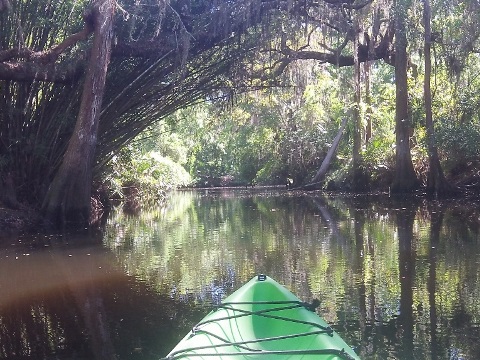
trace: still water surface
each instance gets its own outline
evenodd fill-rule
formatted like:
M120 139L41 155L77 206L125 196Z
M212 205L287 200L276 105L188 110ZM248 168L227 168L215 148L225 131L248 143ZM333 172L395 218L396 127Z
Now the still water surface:
M166 206L134 215L117 210L110 217L104 230L94 234L73 234L0 237L0 359L157 359L165 355L176 343L212 306L258 273L267 273L306 302L318 297L322 302L317 312L365 359L480 359L480 238L478 230L478 203L468 202L429 203L413 198L396 200L384 197L326 196L269 190L237 190L174 192Z

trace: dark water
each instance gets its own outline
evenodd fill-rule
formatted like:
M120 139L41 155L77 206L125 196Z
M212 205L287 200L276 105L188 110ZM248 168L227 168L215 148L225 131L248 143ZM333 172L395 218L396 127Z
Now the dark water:
M318 311L364 359L480 359L480 267L479 204L470 201L426 202L413 198L399 200L377 197L334 196L326 197L271 191L236 190L175 193L166 206L137 215L126 215L119 211L112 215L104 231L88 235L49 235L0 237L0 359L157 359L165 355L184 334L217 302L258 273L267 273L304 300L321 299Z

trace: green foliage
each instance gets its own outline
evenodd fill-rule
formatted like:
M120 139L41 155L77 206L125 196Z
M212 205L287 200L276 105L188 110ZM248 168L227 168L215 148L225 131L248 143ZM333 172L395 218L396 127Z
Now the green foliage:
M437 129L436 136L437 143L446 163L448 168L452 168L460 163L464 163L469 160L480 157L480 147L478 146L480 143L480 124L476 122L459 123L448 119L446 119L439 122Z
M364 153L363 154L363 160L371 166L374 169L384 168L391 169L393 168L393 164L395 152L395 149L393 145L394 141L391 136L389 137L383 137L379 135L372 138L368 144Z
M251 92L238 97L233 106L225 108L215 103L197 106L193 114L198 120L192 121L190 111L187 122L197 124L194 132L184 125L177 126L183 137L195 135L196 143L190 148L189 165L190 173L203 182L208 178L229 175L234 177L237 183L284 184L287 178L292 178L296 184L308 181L314 174L321 162L338 130L340 120L346 113L344 96L339 93L338 78L339 72L331 68L309 63L312 67L309 73L304 73L308 67L294 69L297 77L305 85Z
M132 196L132 188L135 197L139 200L145 201L158 199L164 196L165 191L189 185L191 181L191 177L178 161L187 159L182 154L186 153L179 142L169 141L167 133L162 132L155 137L155 132L151 129L150 137L140 139L132 144L123 148L118 155L113 157L109 164L104 176L104 180L112 190L114 197L123 198L128 198ZM174 140L179 138L174 134L170 136ZM155 149L164 149L163 154ZM156 147L154 138L159 142ZM169 156L173 154L174 158Z
M149 166L146 170L147 177L153 179L153 183L158 183L163 188L171 189L176 187L189 185L191 180L189 175L181 165L169 158L163 156L158 153L153 152L149 154L151 158L147 163Z

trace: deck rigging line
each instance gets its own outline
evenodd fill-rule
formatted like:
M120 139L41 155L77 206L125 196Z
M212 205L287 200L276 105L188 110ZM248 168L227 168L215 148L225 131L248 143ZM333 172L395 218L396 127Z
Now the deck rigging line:
M239 356L253 356L264 355L268 356L275 355L333 355L338 357L344 360L354 360L343 348L342 350L336 349L323 349L301 350L282 350L276 351L260 350L256 352L248 353L243 352L233 353L194 353L192 354L184 352L189 351L189 348L161 359L162 360L175 360L180 359L186 357L206 357Z
M208 331L200 330L190 336L194 336L198 334L205 334L214 337L223 342L223 344L208 345L188 348L188 349L181 350L178 352L201 350L224 347L232 346L247 350L253 353L257 354L261 353L265 350L251 348L245 345L278 340L288 339L314 335L324 334L326 332L322 330L301 333L295 334L264 338L234 342L231 341ZM287 350L281 350L284 351L289 351ZM308 350L302 350L305 351L310 351Z
M219 318L206 320L197 324L192 331L194 331L203 325L221 320L229 320L249 316L258 316L291 322L314 326L323 330L332 337L333 335L333 329L329 326L326 327L314 322L305 321L287 317L268 314L266 313L277 311L288 310L307 306L304 305L310 306L310 304L299 301L260 301L258 302L228 302L217 306L217 308L222 308L228 310L232 310L240 313ZM231 305L243 305L257 304L264 305L278 305L283 304L288 306L275 307L254 311L246 310L234 307ZM310 310L308 306L308 310Z

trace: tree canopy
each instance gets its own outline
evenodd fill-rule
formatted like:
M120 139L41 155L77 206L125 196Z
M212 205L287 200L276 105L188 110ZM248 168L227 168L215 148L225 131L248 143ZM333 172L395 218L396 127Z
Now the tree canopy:
M0 182L7 191L1 200L11 206L27 203L42 207L55 222L73 221L89 204L92 179L118 151L151 125L190 105L230 97L234 94L279 84L301 86L298 81L305 77L295 75L291 65L305 59L344 67L380 59L399 68L396 48L400 31L411 44L422 40L413 26L419 18L418 4L400 0L396 2L362 0L284 0L117 0L69 0L60 2L51 0L0 0ZM469 54L478 50L478 5L475 1L459 4L450 1L433 3L433 39L440 53L438 57L451 72L457 84L461 83ZM404 7L405 27L399 29L394 9ZM409 69L414 69L415 61L411 56L403 62Z

